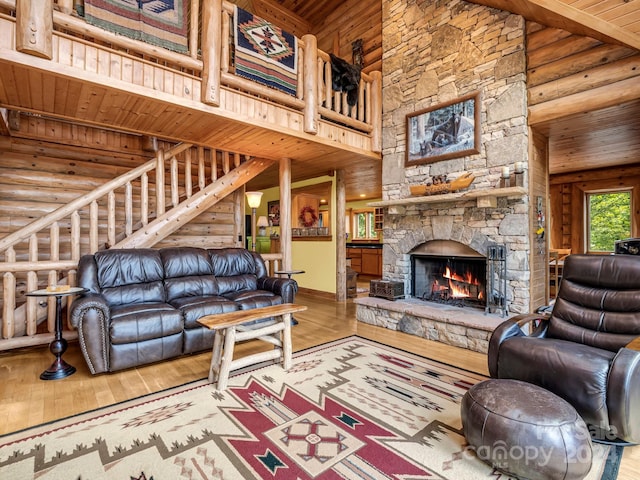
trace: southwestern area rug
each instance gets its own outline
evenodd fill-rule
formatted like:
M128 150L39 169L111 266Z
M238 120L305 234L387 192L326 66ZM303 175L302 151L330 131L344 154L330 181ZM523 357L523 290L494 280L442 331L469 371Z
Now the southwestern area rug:
M468 388L485 377L354 336L297 353L293 368L286 374L279 365L264 365L231 377L227 391L218 392L204 380L9 435L0 438L0 479L120 479L124 480L201 479L337 479L402 480L433 479L467 480L481 478L504 480L510 478L479 461L461 434L460 400ZM594 463L588 479L600 480L609 448L594 444Z
M265 20L250 13L236 6L234 16L234 44L235 48L234 63L236 75L246 78L295 96L297 91L298 46L296 37Z
M84 17L87 22L103 29L149 43L181 53L188 53L188 26L189 10L186 6L184 0L84 0Z

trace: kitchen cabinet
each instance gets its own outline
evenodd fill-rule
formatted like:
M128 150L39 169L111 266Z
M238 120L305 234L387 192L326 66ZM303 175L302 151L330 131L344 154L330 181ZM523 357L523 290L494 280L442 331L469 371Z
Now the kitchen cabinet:
M382 270L381 265L382 261L381 260L381 249L362 249L361 264L361 273L367 275L377 276L381 276Z
M362 248L347 248L347 258L351 258L351 267L356 273L361 273L362 259Z
M351 268L359 274L382 277L382 248L371 248L364 247L360 248L356 247L346 247L347 257L351 259Z

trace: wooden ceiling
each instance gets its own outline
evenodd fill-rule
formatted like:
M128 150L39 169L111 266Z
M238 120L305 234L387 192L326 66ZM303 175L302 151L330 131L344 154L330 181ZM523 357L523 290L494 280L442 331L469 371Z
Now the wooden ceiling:
M620 44L640 50L640 0L470 0L475 3L516 13L531 21L577 34L592 37L604 42ZM534 126L550 139L551 173L564 172L601 167L606 159L606 140L614 137L622 140L633 139L637 144L626 151L638 151L638 141L640 129L640 100L626 104L596 112L587 112L557 121ZM361 0L237 0L238 5L270 5L276 15L285 15L290 21L298 19L300 28L310 31L319 25L324 25L329 17L335 17L336 11ZM347 200L355 200L362 194L368 199L381 197L381 165L374 168L363 168L355 163L346 167ZM253 181L250 188L265 188L278 185L278 174L276 166ZM381 62L382 47L372 50L379 58L370 59L368 63ZM575 152L584 153L585 162L581 164L570 160L576 156ZM380 25L373 25L371 29L381 32L382 27L380 19ZM378 0L381 12L384 0ZM626 158L630 163L638 159ZM619 144L617 148L624 148Z
M536 22L550 27L562 29L578 35L588 36L602 41L606 43L616 43L640 50L640 6L638 0L499 0L469 0L473 3L489 6L521 15L528 20Z

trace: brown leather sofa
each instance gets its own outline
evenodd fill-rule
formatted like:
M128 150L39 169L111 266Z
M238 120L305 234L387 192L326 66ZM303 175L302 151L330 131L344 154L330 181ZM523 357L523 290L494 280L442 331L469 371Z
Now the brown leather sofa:
M506 321L495 330L490 340L488 355L490 377L520 380L541 386L568 401L587 423L595 441L611 441L620 440L640 444L640 352L626 347L630 342L640 336L640 256L620 255L570 255L565 259L563 279L552 312L547 318L531 315L521 315ZM528 335L524 333L520 326L533 320L539 325Z
M163 360L185 354L212 348L214 332L201 326L196 321L206 315L294 302L297 285L294 280L267 276L266 266L259 255L242 248L206 249L187 247L174 247L159 249L129 249L101 251L81 258L78 268L78 285L89 291L76 300L71 306L71 323L78 331L80 346L91 373L110 372Z

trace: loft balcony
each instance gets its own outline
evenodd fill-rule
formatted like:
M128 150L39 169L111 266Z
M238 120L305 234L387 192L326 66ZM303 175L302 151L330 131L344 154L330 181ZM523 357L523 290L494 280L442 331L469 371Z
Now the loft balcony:
M178 53L107 31L89 24L73 10L72 0L58 0L50 22L46 9L31 9L25 0L0 0L0 105L6 113L12 110L145 135L178 142L193 143L236 152L247 156L274 159L291 158L293 180L322 175L333 169L365 169L379 164L381 147L381 73L361 74L357 106L349 107L345 94L332 89L330 56L316 48L316 38L308 34L299 39L297 93L293 96L235 75L233 61L234 5L225 1L191 2L187 53Z

